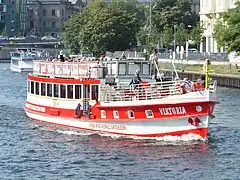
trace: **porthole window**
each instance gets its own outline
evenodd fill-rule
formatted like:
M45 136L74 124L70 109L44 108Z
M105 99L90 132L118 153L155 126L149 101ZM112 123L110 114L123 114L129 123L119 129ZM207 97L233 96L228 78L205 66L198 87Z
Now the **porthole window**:
M146 110L145 113L147 118L154 118L154 116L152 110Z
M129 110L128 113L128 117L131 118L135 118L134 112L131 110Z
M119 118L119 112L116 110L114 110L113 113L113 117L115 118Z
M102 120L103 119L107 118L106 117L106 113L105 110L101 110L100 112Z

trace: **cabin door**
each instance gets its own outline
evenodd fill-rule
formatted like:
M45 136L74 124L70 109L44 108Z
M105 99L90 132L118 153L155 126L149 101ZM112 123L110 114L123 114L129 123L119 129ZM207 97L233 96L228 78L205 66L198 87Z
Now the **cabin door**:
M83 85L83 116L88 116L89 118L90 112L90 101L89 103L90 99L90 85Z

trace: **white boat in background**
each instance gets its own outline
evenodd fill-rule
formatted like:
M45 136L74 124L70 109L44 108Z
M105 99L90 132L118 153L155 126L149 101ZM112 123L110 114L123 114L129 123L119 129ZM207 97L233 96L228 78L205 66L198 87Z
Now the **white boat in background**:
M37 50L33 48L18 48L13 52L11 52L11 60L10 67L11 71L20 72L32 72L33 70L33 61L38 60L42 60L47 58L48 54L49 53L39 50Z

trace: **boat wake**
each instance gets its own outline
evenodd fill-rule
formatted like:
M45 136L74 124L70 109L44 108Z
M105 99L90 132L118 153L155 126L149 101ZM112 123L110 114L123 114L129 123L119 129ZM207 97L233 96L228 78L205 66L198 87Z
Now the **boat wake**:
M89 136L96 135L103 137L111 137L114 141L114 139L118 140L119 139L125 139L132 140L130 139L137 140L152 140L162 142L182 142L197 141L201 141L201 142L205 141L200 135L192 134L188 134L180 136L173 136L155 137L144 137L132 136L118 135L106 133L94 132L84 131L60 130L56 130L57 134L58 133L69 135L85 136Z

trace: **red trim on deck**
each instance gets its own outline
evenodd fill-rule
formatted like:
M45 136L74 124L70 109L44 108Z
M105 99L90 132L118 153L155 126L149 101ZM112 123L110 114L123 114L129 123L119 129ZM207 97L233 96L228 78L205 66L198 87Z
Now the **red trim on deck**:
M67 84L84 84L89 85L94 84L92 85L96 84L100 84L100 80L98 79L71 79L55 78L45 77L41 77L30 75L28 75L28 80L40 82L46 83L50 83Z

